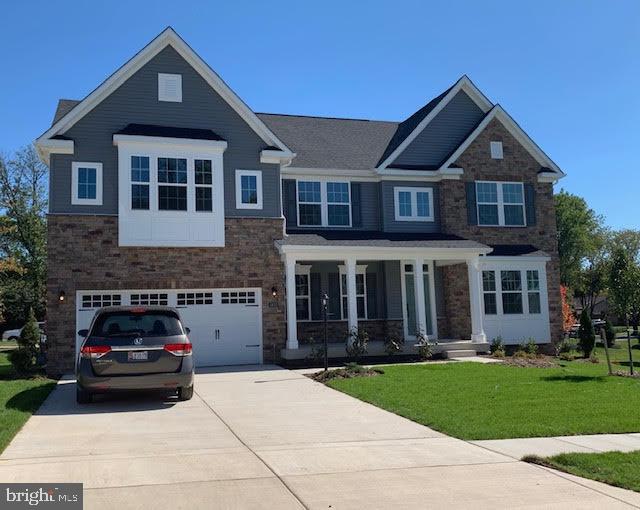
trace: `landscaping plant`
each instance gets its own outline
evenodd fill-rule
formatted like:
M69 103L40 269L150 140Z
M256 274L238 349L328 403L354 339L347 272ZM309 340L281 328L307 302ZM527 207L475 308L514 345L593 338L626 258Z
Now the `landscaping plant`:
M504 343L500 335L492 340L490 347L490 351L493 356L498 357L505 357L505 348Z
M587 310L585 309L581 312L580 325L578 331L579 347L585 358L589 358L595 346L595 333L592 322Z
M16 372L20 374L25 374L31 371L35 366L39 348L41 334L32 308L30 309L28 319L26 324L23 328L18 339L18 347L9 353L9 358Z
M390 356L403 351L404 344L404 340L399 336L393 333L386 336L384 340L384 348L386 355Z
M527 342L525 347L528 354L533 357L537 356L538 352L538 346L534 339L530 338Z
M416 331L416 345L418 349L419 358L423 360L429 360L433 355L433 351L431 345L428 340L427 336L421 331Z
M368 333L363 329L354 328L350 333L346 348L347 355L356 362L365 354L367 353L368 342L369 338Z

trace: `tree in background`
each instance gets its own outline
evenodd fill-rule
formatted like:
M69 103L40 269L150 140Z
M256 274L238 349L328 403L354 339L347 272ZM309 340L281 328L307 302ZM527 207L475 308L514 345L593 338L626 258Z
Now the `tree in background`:
M29 372L35 367L40 343L41 334L33 310L30 308L27 322L23 328L18 339L18 348L10 351L9 358L15 370L20 374L24 374Z
M37 317L43 318L45 314L46 256L46 218L47 198L46 190L47 168L39 159L33 146L28 146L9 156L0 155L0 261L0 297L5 309L5 322L9 325L20 326L32 308Z
M624 229L612 233L610 237L610 241L612 248L612 252L618 248L625 251L633 263L640 268L640 230ZM633 328L635 334L637 335L640 324L640 302L636 302L629 312L629 323Z
M595 345L595 331L590 317L587 310L585 309L581 312L580 325L578 330L579 348L583 352L585 359L590 357Z
M627 339L629 355L630 369L632 375L634 372L633 361L629 328L630 320L630 316L640 310L640 266L637 261L632 258L624 247L620 246L616 246L612 253L609 280L609 298L617 314L624 319L627 327Z
M584 199L562 190L555 197L556 217L558 236L558 248L560 259L560 269L561 283L573 290L580 287L581 273L586 261L595 254L603 243L603 218L590 209Z

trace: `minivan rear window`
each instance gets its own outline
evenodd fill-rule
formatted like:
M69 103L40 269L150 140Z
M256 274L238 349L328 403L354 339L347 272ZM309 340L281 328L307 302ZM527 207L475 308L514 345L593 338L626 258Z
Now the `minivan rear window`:
M97 317L90 334L93 337L101 337L112 338L137 336L144 337L158 337L182 335L184 334L182 327L179 320L176 315L169 312L152 311L140 313L135 313L126 311L104 313Z

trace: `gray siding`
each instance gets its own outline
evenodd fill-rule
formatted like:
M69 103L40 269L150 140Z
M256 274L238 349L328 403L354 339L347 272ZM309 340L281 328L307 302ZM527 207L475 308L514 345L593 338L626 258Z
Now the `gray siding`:
M381 229L381 214L379 188L379 183L375 182L359 182L360 186L360 203L362 223L360 227L353 227L354 230L372 230L376 231ZM297 204L294 208L293 201L297 202L297 197L294 191L294 196L291 202L291 207L284 207L284 214L289 228L297 226ZM288 188L288 183L296 181L292 179L282 179L283 200L283 204L287 205L289 198L289 189L295 190L295 187ZM345 227L327 227L331 229L343 228ZM316 229L320 227L308 227L314 229Z
M176 127L210 129L228 141L228 147L224 154L225 212L226 216L254 216L279 217L281 213L279 183L279 166L259 163L259 153L267 145L250 127L204 80L173 48L167 47L64 134L75 140L75 155L52 155L51 160L50 187L50 213L118 214L117 148L113 146L112 134L130 123L152 124ZM71 161L103 162L103 206L71 206ZM263 171L263 210L236 210L235 205L235 169L254 169ZM173 73L182 74L183 99L181 103L161 102L157 100L157 73Z
M484 116L482 111L465 92L460 91L436 116L430 123L392 163L394 165L439 165L459 146L462 141L476 126Z
M387 317L390 319L403 319L402 300L400 261L383 261L386 287L386 297Z
M436 183L427 183L416 181L383 181L380 183L381 195L381 208L383 215L383 230L387 232L422 232L426 233L439 232L440 228L439 185ZM431 188L433 192L434 221L429 222L409 221L395 221L394 187L418 187Z

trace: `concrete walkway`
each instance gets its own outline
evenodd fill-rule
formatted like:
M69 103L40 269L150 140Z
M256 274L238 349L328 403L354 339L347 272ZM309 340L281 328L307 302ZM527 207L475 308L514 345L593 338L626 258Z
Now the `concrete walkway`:
M75 405L73 381L62 381L0 457L1 482L84 482L85 509L172 508L384 509L427 508L640 508L640 495L525 463L475 444L455 439L330 389L295 372L265 366L252 368L202 371L196 377L196 396L188 402L148 397L109 399L86 406Z
M630 433L628 434L607 434L530 438L524 438L497 440L490 440L472 441L472 443L487 449L519 460L526 455L537 455L541 457L546 457L564 453L591 453L613 451L621 451L625 452L640 450L640 433Z

